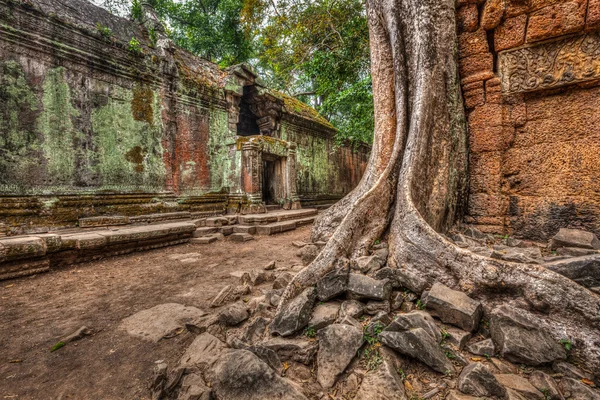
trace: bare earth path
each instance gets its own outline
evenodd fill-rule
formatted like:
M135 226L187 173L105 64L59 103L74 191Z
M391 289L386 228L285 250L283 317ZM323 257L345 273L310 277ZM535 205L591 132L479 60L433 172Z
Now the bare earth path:
M300 229L272 237L261 237L247 243L220 242L209 245L185 245L76 265L69 268L28 278L0 282L0 399L149 399L148 387L155 361L163 359L172 365L194 338L187 331L171 339L161 341L155 344L130 337L118 328L120 321L136 312L164 303L179 303L208 310L209 301L227 284L238 282L230 273L236 271L263 267L273 260L277 260L277 267L301 264L291 243L296 240L309 240L310 225ZM92 329L95 333L51 353L51 346L84 325ZM198 261L185 263L168 257L186 253L200 253Z

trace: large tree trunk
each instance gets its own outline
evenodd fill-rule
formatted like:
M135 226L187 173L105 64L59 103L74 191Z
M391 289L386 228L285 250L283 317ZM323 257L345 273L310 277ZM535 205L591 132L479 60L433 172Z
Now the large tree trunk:
M457 68L457 45L454 0L367 0L375 110L375 138L369 165L361 182L354 191L320 217L313 228L313 240L327 240L327 244L313 262L295 277L284 293L278 312L303 289L313 284L334 268L339 259L365 255L374 241L386 233L390 248L388 266L396 268L406 287L418 293L439 282L463 291L491 306L504 301L517 300L516 305L540 314L549 332L557 339L568 337L573 339L590 367L600 368L600 297L570 280L539 266L503 262L480 256L454 246L440 235L452 225L464 204L467 172L467 134Z

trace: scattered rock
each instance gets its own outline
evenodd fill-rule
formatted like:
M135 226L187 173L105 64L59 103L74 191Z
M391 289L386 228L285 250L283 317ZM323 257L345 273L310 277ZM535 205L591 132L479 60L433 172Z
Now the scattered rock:
M298 391L284 379L279 376L264 362L257 356L248 350L234 350L225 354L217 360L208 375L214 393L218 399L255 400L273 399L284 400L306 400L305 396Z
M482 363L472 363L464 368L458 377L457 386L460 391L466 394L477 396L497 396L503 398L506 394L506 389L502 386L491 372Z
M265 294L265 298L266 302L270 304L272 306L277 307L279 304L281 296L283 293L284 289L271 289L273 290L268 290Z
M579 381L571 378L566 377L560 380L559 386L565 398L572 400L600 400L600 394L596 391L587 386Z
M487 356L493 356L495 353L495 349L494 342L490 339L485 339L487 340L480 341L472 344L467 347L467 350L471 353L476 355Z
M599 250L600 248L600 240L593 233L580 230L561 228L557 234L551 239L550 244L551 249L556 249L560 247L572 247Z
M404 297L402 292L393 292L391 296L390 303L391 310L394 311L400 310L404 301Z
M573 258L569 258L550 262L543 264L544 267L560 274L576 282L585 287L591 287L600 286L600 254L591 255Z
M433 318L425 311L413 311L407 314L399 314L385 330L389 332L399 332L406 331L411 329L420 328L427 332L436 343L440 343L442 339L441 333Z
M240 337L242 341L249 344L253 344L258 341L261 340L268 326L269 322L266 318L262 317L257 317L248 323Z
M391 323L391 319L388 313L384 312L380 312L371 319L368 324L363 330L365 334L368 334L373 337L377 336L381 332Z
M188 368L195 367L202 370L210 366L220 357L223 352L227 351L226 345L216 337L208 333L204 333L197 336L192 343L186 350L179 363L179 368Z
M390 313L391 311L390 301L372 301L372 300L367 302L365 309L365 313L371 315L375 315L381 312Z
M276 352L271 349L258 345L250 345L236 338L232 338L228 343L230 347L234 349L251 351L274 370L279 375L283 374L284 369L283 365L278 357Z
M66 337L59 342L61 342L65 344L78 340L93 333L92 330L85 326L82 326L73 333Z
M347 300L342 303L340 308L339 313L340 318L347 316L354 318L360 318L364 314L364 310L365 306L364 304L356 300Z
M364 275L350 273L348 281L348 292L349 292L361 298L365 298L375 300L388 300L391 294L392 286L390 282L386 280L380 281Z
M181 381L181 384L177 399L178 400L211 400L211 389L207 387L201 375L194 373L184 375Z
M319 342L319 348L317 356L317 363L318 367L317 376L318 381L324 389L328 389L332 387L341 373L342 373L356 354L356 353L363 343L363 334L361 330L349 325L333 324L323 329L318 332Z
M269 271L274 270L276 266L276 261L273 260L263 268L264 270Z
M536 366L562 359L566 357L565 349L558 343L554 341L550 335L538 328L537 324L528 319L528 314L523 310L518 310L503 304L492 311L490 319L490 332L497 351L506 359L513 362Z
M347 291L349 272L348 268L339 268L329 273L319 280L317 284L317 294L320 301L327 301L340 295Z
M451 390L446 397L445 400L481 400L481 398L463 394L456 390Z
M195 307L189 307L175 303L163 304L144 310L124 319L118 328L125 330L129 335L153 342L157 342L162 339L172 337L185 326L186 322L196 320L207 315L207 313Z
M369 371L366 375L356 395L355 400L405 400L406 396L403 384L396 370L391 362L384 360L380 366L374 371Z
M237 242L244 242L248 241L255 240L254 236L248 233L232 233L230 237L232 241Z
M385 280L385 279L389 280L392 285L394 289L402 287L402 283L401 283L399 274L397 269L394 269L389 267L385 267L376 271L372 276L374 279L381 280Z
M299 338L285 338L275 337L262 342L258 345L274 350L282 361L292 360L306 365L310 365L317 351L318 345L317 341Z
M543 394L537 389L525 378L521 376L514 374L496 374L495 377L499 383L507 388L511 389L515 391L527 399L534 399L545 400Z
M542 256L540 249L536 247L522 248L511 247L501 246L495 246L494 250L490 256L491 258L505 260L505 261L521 263L538 263Z
M363 329L363 326L354 318L350 316L346 315L347 316L339 317L336 323L350 325L355 327L358 329Z
M301 248L305 247L307 244L307 243L300 241L293 241L292 244L294 247Z
M477 329L482 313L482 308L481 303L470 298L462 292L453 290L442 284L436 283L429 291L423 293L422 300L428 310L431 310L431 314L441 319L444 323L448 323L459 327L467 331L471 332Z
M597 254L598 252L597 250L577 248L575 247L559 247L556 251L556 252L559 256L578 257L589 255Z
M356 258L352 264L354 269L358 270L364 274L376 271L380 269L382 265L381 259L376 256L373 255L369 256L364 256Z
M325 327L334 323L337 317L340 306L338 303L327 303L323 304L320 304L316 306L312 314L312 316L308 324L308 326L317 330L321 329Z
M556 383L552 377L540 371L533 371L530 376L529 380L531 384L541 392L545 394L547 398L546 400L564 400L563 396L560 392Z
M517 369L511 364L506 363L497 358L493 357L489 359L497 370L500 372L498 373L507 374L513 374L517 372Z
M302 261L304 265L308 265L309 264L317 257L320 252L320 248L313 244L307 244L307 245L301 248L298 254Z
M385 265L387 261L389 255L389 251L387 247L383 247L378 249L377 249L372 252L373 255L380 259L382 265Z
M295 275L289 272L283 272L276 278L273 284L273 289L285 289L289 283L290 282L291 282L294 276Z
M241 303L236 303L226 308L219 313L219 321L223 324L227 326L234 326L239 324L249 318L248 308L245 304L240 302Z
M254 269L249 272L244 273L241 278L241 284L246 285L251 284L252 286L256 286L268 281L275 279L273 273L258 269Z
M445 341L450 344L451 344L460 350L462 350L471 337L471 333L457 328L450 327L446 327L445 330L446 336Z
M565 361L557 361L553 363L552 368L555 372L560 373L568 377L573 378L577 380L585 379L589 380L593 380L593 376L583 371L579 368L572 364Z
M225 286L213 300L210 305L211 308L219 307L227 303L238 300L241 296L250 293L250 287L246 285L238 286L229 285Z
M286 336L292 335L307 326L311 316L311 312L316 299L316 290L312 287L306 289L299 295L288 303L277 315L270 326L271 333Z
M400 353L414 358L424 363L436 371L444 374L454 371L453 365L448 359L434 338L425 330L421 328L415 328L407 331L400 332L392 331L385 331L380 334L380 339L383 344L395 350Z

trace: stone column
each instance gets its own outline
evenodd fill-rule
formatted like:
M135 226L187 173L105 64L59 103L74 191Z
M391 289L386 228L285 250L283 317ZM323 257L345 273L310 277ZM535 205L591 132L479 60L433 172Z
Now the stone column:
M286 161L286 174L285 178L286 194L286 203L283 208L290 209L300 209L301 205L300 200L297 193L297 182L296 159L296 143L289 143L288 151L288 155Z
M266 212L262 199L262 158L260 145L252 142L243 143L242 150L242 187L247 199L247 203L242 205L241 212L245 214L250 213L261 213Z

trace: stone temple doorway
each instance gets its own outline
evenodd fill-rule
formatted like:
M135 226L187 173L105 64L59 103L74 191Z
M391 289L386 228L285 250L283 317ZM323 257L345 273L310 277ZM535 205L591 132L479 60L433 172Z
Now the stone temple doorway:
M284 158L269 154L263 153L262 158L263 163L262 168L262 200L265 205L276 205L281 203L281 200L286 198L285 182L286 168L286 159Z

